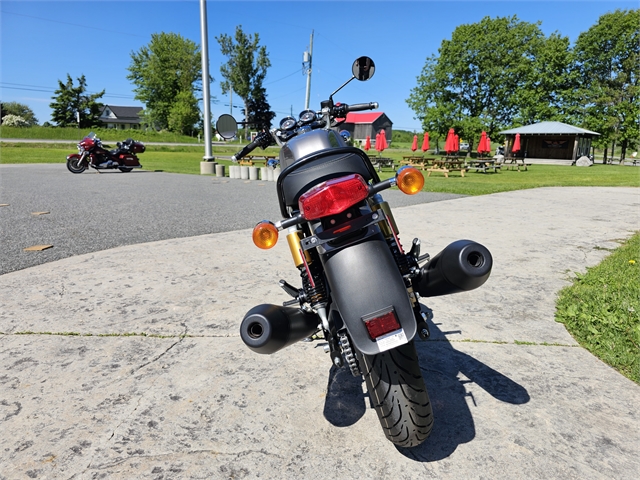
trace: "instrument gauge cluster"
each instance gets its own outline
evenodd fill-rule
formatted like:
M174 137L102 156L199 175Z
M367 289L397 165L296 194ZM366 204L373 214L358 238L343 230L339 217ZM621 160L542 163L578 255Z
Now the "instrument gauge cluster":
M316 112L312 110L304 110L299 114L300 123L304 125L313 122L316 118Z
M281 120L279 127L280 129L286 131L291 130L295 127L297 122L295 118L291 117L286 117Z

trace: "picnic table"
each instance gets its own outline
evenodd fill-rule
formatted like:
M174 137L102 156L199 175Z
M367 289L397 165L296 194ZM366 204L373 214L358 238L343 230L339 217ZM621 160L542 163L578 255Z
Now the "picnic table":
M464 177L465 171L466 171L465 160L464 158L455 156L445 156L438 159L434 159L433 164L427 171L428 172L427 177L429 177L432 172L440 172L444 173L445 177L448 178L448 174L453 171L460 171L461 176Z
M266 166L269 160L274 160L278 158L276 155L270 155L262 154L264 155L257 154L259 155L247 155L242 159L238 162L242 166L254 166L258 164Z
M401 160L399 165L405 165L414 167L419 168L424 171L425 167L427 167L433 164L434 158L429 158L421 156L414 156L411 155L407 156L403 156L402 162Z
M368 155L369 158L373 166L377 168L380 172L383 168L390 168L395 169L395 164L393 159L387 157L383 157Z
M495 159L486 157L488 158L481 158L469 159L467 163L467 170L474 169L478 172L487 173L487 171L493 169L494 173L498 171L501 167L501 165L496 163Z
M525 163L524 157L505 157L501 165L508 167L506 168L512 169L517 168L518 172L522 167L525 172L532 163Z

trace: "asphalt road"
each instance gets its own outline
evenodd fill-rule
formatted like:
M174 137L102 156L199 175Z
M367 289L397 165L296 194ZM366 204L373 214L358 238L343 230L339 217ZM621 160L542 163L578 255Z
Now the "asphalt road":
M251 228L262 219L277 220L281 218L276 197L275 182L247 181L234 179L144 171L125 173L110 171L99 173L93 170L77 175L71 174L64 164L0 165L0 204L9 204L0 209L0 274L14 271L76 255L109 249L121 246ZM409 197L398 191L386 191L384 196L392 206L405 206L459 197L459 195L424 193ZM53 244L53 248L42 251L23 251L29 246ZM38 215L33 213L48 212Z

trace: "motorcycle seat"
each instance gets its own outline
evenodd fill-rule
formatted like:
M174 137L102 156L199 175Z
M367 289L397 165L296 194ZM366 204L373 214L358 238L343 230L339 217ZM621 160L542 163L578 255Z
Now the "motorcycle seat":
M327 180L356 173L360 175L368 182L372 180L379 181L374 170L368 168L367 164L368 160L356 149L347 147L343 149L329 149L314 154L291 165L283 170L278 180L278 194L287 206L297 207L298 200L300 196L314 186Z

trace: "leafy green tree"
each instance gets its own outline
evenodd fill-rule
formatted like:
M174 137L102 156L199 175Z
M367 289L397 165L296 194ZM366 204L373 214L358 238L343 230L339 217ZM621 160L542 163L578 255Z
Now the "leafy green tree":
M194 127L200 119L197 101L193 93L186 90L179 92L169 112L168 120L168 129L173 132L189 135L193 134Z
M59 87L54 93L53 101L50 105L53 111L52 115L52 119L59 127L74 126L81 128L90 128L101 124L99 118L104 104L96 101L104 95L105 90L95 94L86 94L86 80L84 75L78 78L78 86L74 86L71 76L67 73L67 81L64 83L58 79ZM78 114L80 121L78 125Z
M583 110L584 126L602 134L598 142L602 147L612 141L612 154L617 141L622 149L621 158L625 157L627 149L636 147L640 134L640 89L639 80L640 50L640 10L616 10L615 12L602 15L596 24L579 35L574 49L582 82L582 87L579 92Z
M272 111L270 106L266 99L266 90L260 86L255 88L255 90L247 102L247 110L249 113L249 117L245 120L254 128L260 130L269 130L272 125L272 121L276 114Z
M458 26L452 34L451 40L443 40L437 55L429 57L407 102L427 130L436 132L443 137L450 128L455 128L460 137L469 142L472 150L483 129L493 138L503 128L511 124L520 112L521 91L535 78L536 56L546 41L538 24L525 23L515 16L507 18L484 18L478 23Z
M532 65L523 85L515 94L515 101L519 108L512 123L525 125L543 121L560 121L572 123L576 122L580 115L575 108L576 103L575 92L581 82L575 66L575 58L568 37L563 37L557 33L553 33L547 38L543 38L535 52Z
M232 90L243 100L245 109L245 118L251 119L252 115L249 106L264 108L266 101L266 95L263 95L264 102L260 102L260 98L254 97L264 91L262 85L268 69L271 65L265 46L259 46L259 35L256 33L252 35L247 35L243 32L242 27L238 25L235 32L235 39L225 34L216 37L221 49L221 53L227 57L229 61L221 66L220 70L224 81L220 83L224 94Z
M191 100L195 98L195 92L200 90L199 85L201 81L201 59L199 46L192 41L184 38L180 34L160 32L152 34L150 43L136 52L131 52L131 63L128 68L130 73L126 76L134 85L135 98L144 103L146 107L142 117L145 122L158 128L181 132L191 129L199 117L198 103ZM184 122L196 118L190 126L186 126Z
M39 122L34 113L29 106L18 102L6 102L4 103L0 103L0 119L4 119L5 115L14 115L22 118L26 122L27 126L33 126L38 125Z

